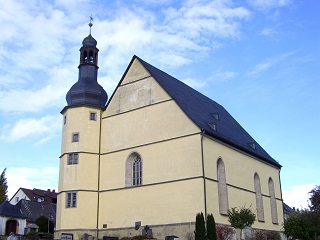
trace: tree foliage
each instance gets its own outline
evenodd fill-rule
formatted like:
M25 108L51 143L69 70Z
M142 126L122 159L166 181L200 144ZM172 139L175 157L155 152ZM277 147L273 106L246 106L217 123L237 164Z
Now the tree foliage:
M286 219L283 226L284 228L284 233L287 237L291 237L294 239L309 239L311 236L310 229L307 222L304 220L303 213L301 212L292 212L294 213L290 213L287 219L287 221Z
M251 227L254 222L255 222L256 218L255 214L254 214L250 208L246 208L245 206L239 209L235 207L228 210L228 220L230 223L232 227L240 229L240 236L242 236L242 230L246 227Z
M311 195L309 199L309 207L311 211L320 211L320 185L317 186L310 191L309 194Z
M207 217L206 225L207 233L207 239L210 240L217 240L216 227L215 218L214 220L213 214L208 214Z
M206 240L206 233L204 217L203 213L201 212L196 215L196 219L195 234L195 240Z
M50 221L49 221L47 217L43 216L41 216L35 221L36 225L39 227L39 232L41 232L48 233L46 232L53 233L54 231L54 224ZM48 220L49 222L49 232L48 229Z
M7 192L7 188L8 190L6 175L5 177L6 168L5 168L2 173L0 177L0 203L2 203L7 200L8 200Z

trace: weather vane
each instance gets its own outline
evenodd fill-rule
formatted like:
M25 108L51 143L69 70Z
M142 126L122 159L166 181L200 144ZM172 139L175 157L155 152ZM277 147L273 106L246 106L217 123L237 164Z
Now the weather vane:
M91 34L91 28L93 25L92 20L93 22L93 19L92 14L88 17L90 17L90 23L88 24L90 28L90 36Z

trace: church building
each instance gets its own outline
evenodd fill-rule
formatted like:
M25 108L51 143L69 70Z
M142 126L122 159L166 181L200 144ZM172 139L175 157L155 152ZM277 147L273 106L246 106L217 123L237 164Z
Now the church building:
M257 216L253 228L281 231L283 220L283 206L280 179L281 165L268 154L222 106L175 78L148 63L137 56L133 57L109 100L106 92L97 80L98 62L98 53L97 42L90 33L83 41L80 49L79 80L71 87L66 96L67 105L62 109L62 139L55 239L78 239L85 233L101 239L107 236L120 237L132 237L143 233L164 240L166 236L174 235L182 239L190 239L194 231L196 214L201 212L205 215L212 213L217 224L229 225L227 213L231 207L250 207Z

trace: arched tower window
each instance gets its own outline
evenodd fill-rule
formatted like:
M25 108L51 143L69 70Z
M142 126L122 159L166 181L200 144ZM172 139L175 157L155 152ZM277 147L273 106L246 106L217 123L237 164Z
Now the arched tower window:
M86 63L88 58L87 53L86 51L83 51L82 58L82 62L80 63Z
M217 170L218 188L218 192L219 206L219 210L220 214L226 215L228 212L228 207L229 209L228 202L228 194L226 180L225 170L225 166L223 161L220 157L217 162Z
M138 153L134 152L130 154L126 161L125 178L125 185L126 187L142 185L143 168L143 164L141 156Z
M270 176L268 183L270 199L271 213L272 223L277 224L278 224L277 206L276 202L274 186L274 183L271 177Z
M260 221L264 221L264 214L263 201L261 189L260 178L258 174L256 172L254 175L254 187L256 198L256 202L257 216L257 220Z
M94 63L93 51L90 51L89 54L89 63Z

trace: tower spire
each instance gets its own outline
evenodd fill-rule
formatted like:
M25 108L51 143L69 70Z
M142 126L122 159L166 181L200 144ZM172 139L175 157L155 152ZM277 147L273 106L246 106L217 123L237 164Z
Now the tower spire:
M90 28L89 34L91 35L91 29L93 25L92 21L93 23L93 19L92 14L89 16L90 20L89 24L88 24Z

